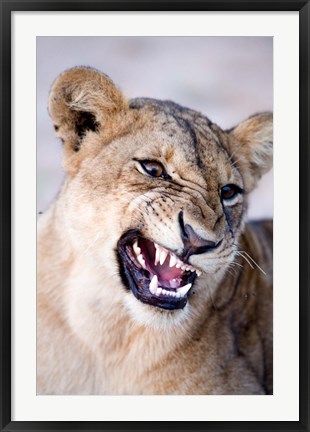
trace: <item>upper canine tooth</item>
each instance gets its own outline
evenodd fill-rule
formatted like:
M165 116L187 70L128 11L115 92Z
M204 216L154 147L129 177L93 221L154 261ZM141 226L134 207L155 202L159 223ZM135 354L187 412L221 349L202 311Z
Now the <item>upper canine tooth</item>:
M155 294L157 290L158 286L158 279L157 275L154 275L149 285L149 289L152 294Z
M141 254L137 256L137 259L138 261L144 269L146 268L145 263L145 261L142 255L143 254Z
M158 263L159 261L160 249L159 251L158 247L156 247L157 245L155 244L156 249L155 258L155 263L154 261L155 267Z
M138 256L141 254L141 250L139 246L138 247L138 243L136 240L133 245L133 249L137 257Z
M181 296L185 296L185 295L190 289L192 285L191 283L189 284L188 284L184 286L177 289L177 292L181 294Z
M164 265L163 264L165 261L168 254L168 251L164 249L163 248L160 252L160 265Z
M177 262L177 258L173 255L171 253L170 258L169 268L170 267L176 266L175 265Z

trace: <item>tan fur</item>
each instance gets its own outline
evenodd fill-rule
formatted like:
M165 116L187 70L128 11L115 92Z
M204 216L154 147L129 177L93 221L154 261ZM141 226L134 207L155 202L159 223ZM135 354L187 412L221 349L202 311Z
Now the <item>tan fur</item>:
M170 103L143 99L127 101L109 78L97 71L87 68L76 68L63 73L52 86L48 108L64 147L64 165L68 176L57 199L40 219L38 225L37 394L257 394L272 393L272 227L270 222L245 225L244 218L248 194L262 174L271 167L272 119L271 114L258 114L226 133L199 113ZM184 309L169 311L141 303L121 281L115 248L120 237L129 228L139 229L144 236L177 253L183 249L177 219L180 209L184 212L185 222L190 224L200 236L215 241L223 237L222 246L214 252L191 256L190 263L204 272L196 281L187 305ZM172 177L172 181L150 178L143 173L137 159L159 160ZM233 183L241 184L245 192L235 205L224 209L219 196L220 187ZM256 267L250 257L264 270L265 274Z

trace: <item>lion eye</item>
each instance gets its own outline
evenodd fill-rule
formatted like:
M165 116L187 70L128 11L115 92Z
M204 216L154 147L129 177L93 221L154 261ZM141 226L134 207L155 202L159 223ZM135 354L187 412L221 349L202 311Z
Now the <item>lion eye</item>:
M230 184L221 188L221 196L222 200L230 200L234 198L237 194L241 193L242 190L237 186L232 184Z
M166 172L165 171L164 167L161 164L161 163L154 161L140 161L140 163L142 167L145 171L148 174L153 177L165 177Z

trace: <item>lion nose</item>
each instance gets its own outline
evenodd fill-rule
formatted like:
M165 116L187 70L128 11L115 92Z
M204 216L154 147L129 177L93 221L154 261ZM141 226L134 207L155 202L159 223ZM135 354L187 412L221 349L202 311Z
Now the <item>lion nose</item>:
M183 214L182 210L179 214L179 223L181 235L184 245L184 251L183 256L187 259L190 255L199 254L206 252L217 247L222 242L216 242L200 237L195 231L192 226L188 224L184 224Z

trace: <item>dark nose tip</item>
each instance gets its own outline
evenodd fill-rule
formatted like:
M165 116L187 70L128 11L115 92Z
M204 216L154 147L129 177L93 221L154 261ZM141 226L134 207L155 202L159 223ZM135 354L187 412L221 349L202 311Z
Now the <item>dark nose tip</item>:
M194 230L191 225L187 224L186 224L184 228L185 234L185 238L188 244L193 248L214 248L216 244L215 242L205 239L201 238Z
M198 235L194 230L190 224L184 224L183 214L182 210L179 214L179 222L181 235L184 245L184 257L187 258L191 255L196 254L200 254L208 251L218 246L220 242L216 243L212 241L203 238Z

